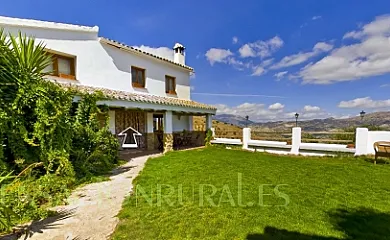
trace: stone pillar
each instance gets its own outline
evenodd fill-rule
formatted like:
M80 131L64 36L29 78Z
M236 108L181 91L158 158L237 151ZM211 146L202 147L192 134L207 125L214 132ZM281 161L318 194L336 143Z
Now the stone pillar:
M164 114L164 153L168 152L173 150L173 129L172 116L172 112L170 111L166 111Z
M109 116L109 129L112 134L116 134L115 118L115 110L109 110L108 114Z
M356 131L356 137L355 150L356 148L355 156L368 154L368 140L369 130L366 128L357 128Z
M188 116L188 131L193 131L193 116Z
M147 134L146 138L147 150L154 150L155 148L155 141L153 125L153 113L151 112L147 112L146 115L146 134Z
M211 114L207 114L206 117L206 132L207 130L212 128L212 115Z
M299 127L294 127L292 130L292 144L291 153L294 154L298 155L299 154L299 150L301 143L301 128Z

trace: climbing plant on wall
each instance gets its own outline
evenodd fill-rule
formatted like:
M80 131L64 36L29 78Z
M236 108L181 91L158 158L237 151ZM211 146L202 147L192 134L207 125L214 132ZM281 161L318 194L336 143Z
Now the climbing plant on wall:
M99 124L98 115L104 108L97 106L97 101L103 97L101 93L80 93L69 89L65 90L58 84L44 79L45 69L51 63L52 58L45 50L45 46L41 43L37 43L33 38L29 38L20 34L16 37L6 34L0 30L0 145L0 169L11 168L18 171L35 162L43 162L43 168L40 174L54 173L60 175L74 175L74 168L81 168L73 165L81 161L74 161L76 152L79 156L84 155L82 163L89 170L84 172L93 172L94 168L93 164L87 164L85 158L95 163L104 162L104 166L117 161L117 142L115 137L109 132L107 127L102 128ZM75 95L82 99L78 104L73 103Z

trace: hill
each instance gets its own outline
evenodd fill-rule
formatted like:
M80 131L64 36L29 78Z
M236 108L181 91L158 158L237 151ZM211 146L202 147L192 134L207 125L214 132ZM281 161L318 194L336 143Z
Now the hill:
M246 120L244 117L230 114L222 114L214 116L214 119L218 121L232 124L238 126L244 127L244 126L253 124L256 123L250 120Z
M241 137L242 135L242 127L235 125L231 123L227 123L217 120L213 120L213 121L212 125L215 130L218 137ZM194 116L193 119L193 127L195 131L205 131L205 117Z
M298 125L305 131L326 131L340 129L350 128L354 128L360 126L374 126L383 129L390 129L390 112L376 112L374 113L366 114L363 120L358 116L344 119L329 118L323 119L317 119L301 121L298 121ZM270 130L275 131L290 131L295 125L295 121L277 121L273 122L258 123L250 122L250 127L259 130L266 131ZM223 114L225 115L216 115L215 118L216 120L244 127L246 120L242 117L231 115Z

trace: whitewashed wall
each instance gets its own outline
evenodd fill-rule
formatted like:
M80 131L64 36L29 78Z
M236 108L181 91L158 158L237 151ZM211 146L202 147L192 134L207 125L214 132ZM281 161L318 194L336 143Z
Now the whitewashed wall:
M367 145L367 154L375 154L375 151L373 146L375 142L382 141L389 141L390 143L390 132L386 131L370 131L368 132Z
M174 97L165 93L165 75L176 76L176 90L178 98L186 99L190 99L190 80L188 71L164 62L155 60L147 56L137 55L119 49L99 42L98 34L94 32L86 32L62 30L49 30L41 28L28 28L1 26L0 24L0 28L4 28L6 32L10 32L15 35L19 31L29 36L33 36L39 41L43 41L48 49L71 55L76 56L76 74L77 82L86 85L125 91L129 92L146 93L163 96ZM135 66L146 69L146 89L141 89L133 88L131 82L131 66ZM55 79L69 82L69 80Z
M187 116L180 116L180 121L178 115L175 115L174 113L172 121L173 125L173 131L175 132L179 132L185 130L189 130L189 117Z

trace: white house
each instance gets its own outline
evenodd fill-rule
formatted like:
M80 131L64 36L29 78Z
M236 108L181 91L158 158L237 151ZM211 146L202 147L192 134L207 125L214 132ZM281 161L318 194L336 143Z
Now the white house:
M134 146L151 149L164 146L164 151L169 151L173 148L175 132L182 132L186 129L187 135L192 132L190 138L181 134L181 138L187 138L187 142L194 141L203 142L203 137L192 131L192 116L199 115L206 116L206 129L211 128L211 116L216 113L216 107L191 101L190 75L194 70L185 64L185 47L177 42L173 48L174 52L173 61L135 48L122 43L99 36L99 28L33 20L4 17L0 17L0 28L12 34L22 33L36 38L37 42L44 42L48 52L54 55L54 63L47 69L55 73L47 78L56 81L66 87L72 87L91 92L98 90L103 92L110 100L100 102L110 107L110 130L115 134L119 134L129 128L138 135L142 135L137 142L130 138L125 146Z

